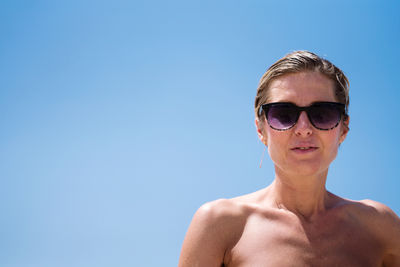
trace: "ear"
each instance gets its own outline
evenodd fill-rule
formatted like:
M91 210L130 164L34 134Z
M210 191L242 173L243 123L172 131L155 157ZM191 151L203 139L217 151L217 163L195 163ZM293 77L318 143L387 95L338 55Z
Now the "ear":
M341 144L345 139L346 138L348 131L349 133L349 126L350 116L347 116L345 120L344 118L342 129L342 131L339 141Z
M256 118L255 121L255 123L257 131L258 136L261 142L265 144L267 147L268 145L267 140L267 136L265 130L263 130L262 126L265 125L265 122L263 123L260 122L258 118Z

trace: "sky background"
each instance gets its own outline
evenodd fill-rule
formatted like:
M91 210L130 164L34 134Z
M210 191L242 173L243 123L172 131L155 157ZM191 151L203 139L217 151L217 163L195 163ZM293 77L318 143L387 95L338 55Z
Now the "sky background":
M253 103L259 79L270 65L290 51L303 49L313 51L331 61L342 69L350 80L350 131L329 171L327 189L344 197L358 200L367 198L383 202L400 215L399 109L400 1L157 1L92 1L84 0L54 1L3 1L0 7L0 267L176 266L184 236L193 214L202 203L220 198L229 198L258 190L268 185L274 178L273 165L268 158L259 169L263 146L257 137L254 122Z

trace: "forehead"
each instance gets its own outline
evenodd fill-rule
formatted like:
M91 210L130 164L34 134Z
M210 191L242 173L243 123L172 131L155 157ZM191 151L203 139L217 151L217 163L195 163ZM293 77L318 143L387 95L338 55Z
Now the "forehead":
M268 93L268 102L292 102L298 105L303 106L308 105L314 102L324 101L333 102L337 101L335 94L334 85L333 81L328 78L324 75L317 72L307 71L309 72L303 72L288 74L276 78L270 83Z

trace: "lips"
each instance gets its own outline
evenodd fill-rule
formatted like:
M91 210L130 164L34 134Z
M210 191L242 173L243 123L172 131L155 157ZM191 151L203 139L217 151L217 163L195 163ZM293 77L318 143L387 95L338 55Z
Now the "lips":
M295 152L302 153L312 152L318 149L318 147L314 146L297 146L290 149Z

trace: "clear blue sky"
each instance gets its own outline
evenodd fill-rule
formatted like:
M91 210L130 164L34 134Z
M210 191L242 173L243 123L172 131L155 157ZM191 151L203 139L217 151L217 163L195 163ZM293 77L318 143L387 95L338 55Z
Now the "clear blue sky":
M293 50L306 49L325 57L344 70L350 80L350 132L330 170L327 187L332 192L351 199L373 199L384 203L400 214L399 110L400 6L398 1L221 1L130 1L124 0L102 1L73 0L67 1L5 1L0 2L0 249L0 267L176 266L182 242L192 216L201 203L220 198L228 198L258 190L268 185L274 177L272 162L265 160L262 169L258 167L263 148L257 137L254 125L253 102L259 78L274 61Z

